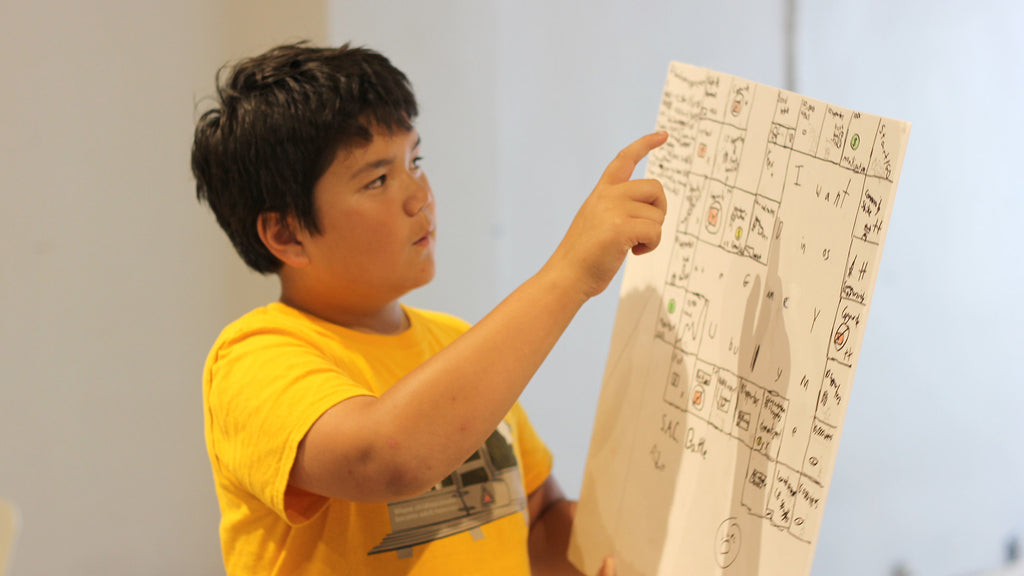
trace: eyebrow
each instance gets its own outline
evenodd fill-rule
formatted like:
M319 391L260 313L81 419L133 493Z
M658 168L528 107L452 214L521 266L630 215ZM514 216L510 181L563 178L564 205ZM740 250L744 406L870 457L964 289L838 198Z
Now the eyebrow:
M374 171L389 166L395 162L395 156L388 156L365 164L356 170L352 175L352 179L356 179L365 173ZM417 150L420 146L422 141L422 137L418 135L417 140L411 150Z
M376 160L362 166L353 173L352 179L357 179L364 174L370 172L386 167L394 163L395 159L394 157L388 157Z

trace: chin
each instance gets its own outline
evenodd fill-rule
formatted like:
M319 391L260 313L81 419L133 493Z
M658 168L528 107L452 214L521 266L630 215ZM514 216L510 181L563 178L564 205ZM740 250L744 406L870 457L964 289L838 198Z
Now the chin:
M432 268L430 271L420 283L418 287L422 287L427 285L431 283L435 276L435 272Z
M421 277L424 278L423 283L424 285L430 282L434 279L436 272L436 266L435 262L432 257L427 263L425 263L421 271Z
M431 283L435 276L435 269L432 265L422 271L412 283L409 291L421 288Z

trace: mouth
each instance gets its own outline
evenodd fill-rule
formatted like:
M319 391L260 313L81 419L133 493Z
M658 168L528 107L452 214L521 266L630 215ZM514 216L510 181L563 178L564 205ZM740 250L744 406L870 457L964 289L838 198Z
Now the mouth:
M415 241L413 245L420 247L425 247L429 245L433 240L435 233L435 227L432 225L425 234Z

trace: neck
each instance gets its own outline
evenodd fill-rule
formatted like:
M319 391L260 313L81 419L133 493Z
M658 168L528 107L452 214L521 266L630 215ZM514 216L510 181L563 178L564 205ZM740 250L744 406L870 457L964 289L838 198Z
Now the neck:
M392 335L401 333L409 328L410 322L399 302L395 301L381 308L368 310L353 310L311 306L304 302L294 300L282 294L280 301L290 307L348 329L360 332L373 334Z
M383 302L366 303L338 297L326 297L316 291L300 290L292 283L282 278L281 302L293 308L340 326L353 330L366 333L390 335L401 333L409 328L410 322L397 299Z

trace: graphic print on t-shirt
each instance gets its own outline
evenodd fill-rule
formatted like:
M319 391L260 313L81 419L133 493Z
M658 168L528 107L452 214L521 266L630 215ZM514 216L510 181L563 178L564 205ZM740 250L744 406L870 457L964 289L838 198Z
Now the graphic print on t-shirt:
M509 425L503 421L482 446L455 471L423 495L388 505L392 531L368 554L376 554L397 549L400 557L411 556L411 547L429 542L461 532L470 531L499 518L525 510L527 502Z

